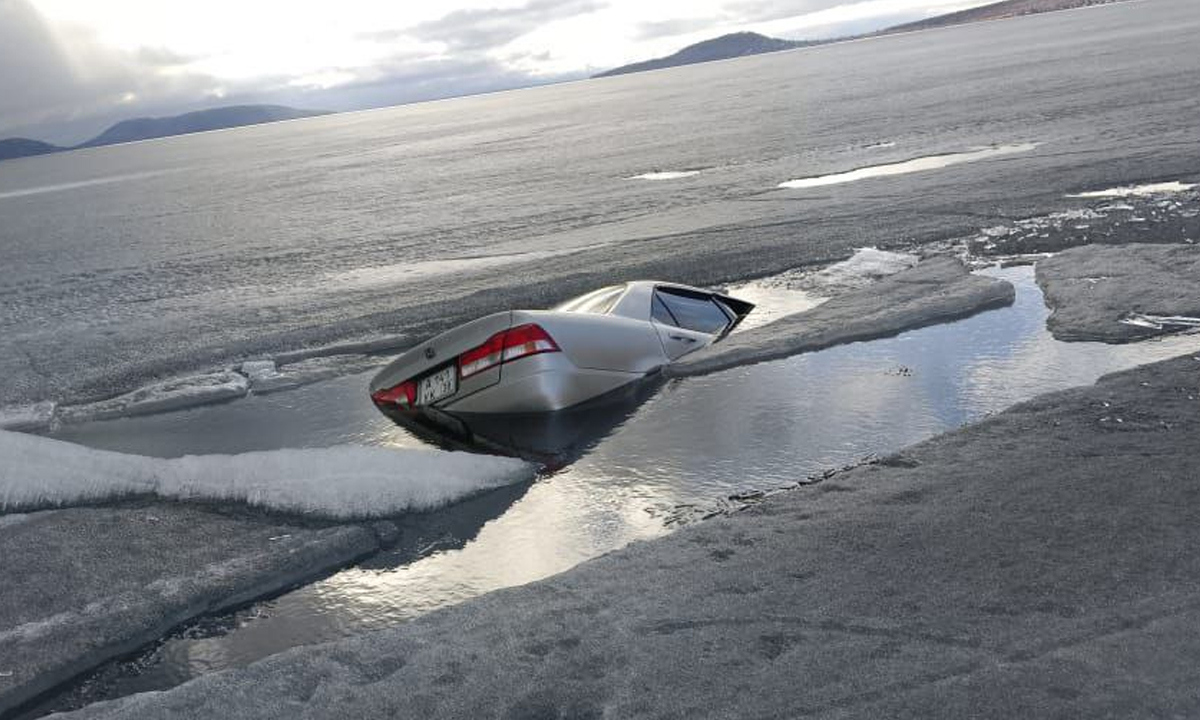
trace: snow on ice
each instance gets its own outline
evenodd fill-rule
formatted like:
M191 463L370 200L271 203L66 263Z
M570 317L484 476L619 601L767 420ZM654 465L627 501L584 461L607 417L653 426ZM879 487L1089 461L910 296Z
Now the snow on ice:
M339 519L377 517L437 508L475 493L533 478L535 466L510 458L428 449L401 449L346 446L320 449L292 449L229 455L187 456L171 460L96 450L50 438L0 430L0 511L75 505L132 495L154 494L164 498L234 501L283 512L312 514Z

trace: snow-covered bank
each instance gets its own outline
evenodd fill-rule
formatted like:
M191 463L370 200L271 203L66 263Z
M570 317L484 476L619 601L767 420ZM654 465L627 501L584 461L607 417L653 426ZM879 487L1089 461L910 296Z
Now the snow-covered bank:
M164 498L233 501L282 512L310 514L337 519L379 517L436 508L472 494L532 478L535 467L514 459L438 450L349 447L306 449L160 459L96 450L43 437L0 431L0 510L69 506L132 495L151 494Z

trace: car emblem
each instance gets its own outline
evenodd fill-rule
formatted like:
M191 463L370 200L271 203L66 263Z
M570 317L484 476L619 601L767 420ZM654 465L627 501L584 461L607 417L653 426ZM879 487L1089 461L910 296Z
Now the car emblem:
M424 351L424 356L425 354L426 359L432 360L436 355L435 349L431 347L427 347Z

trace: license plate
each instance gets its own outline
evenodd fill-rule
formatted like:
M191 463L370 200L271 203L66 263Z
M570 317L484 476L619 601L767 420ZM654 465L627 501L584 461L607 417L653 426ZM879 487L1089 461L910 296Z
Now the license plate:
M418 382L417 405L422 406L429 405L454 394L457 390L457 374L455 365L450 365Z

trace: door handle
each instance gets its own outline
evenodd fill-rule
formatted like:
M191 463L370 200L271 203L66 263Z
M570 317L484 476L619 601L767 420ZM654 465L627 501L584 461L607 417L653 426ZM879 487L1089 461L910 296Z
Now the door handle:
M678 335L669 335L669 339L691 343L695 343L696 339L691 337Z

